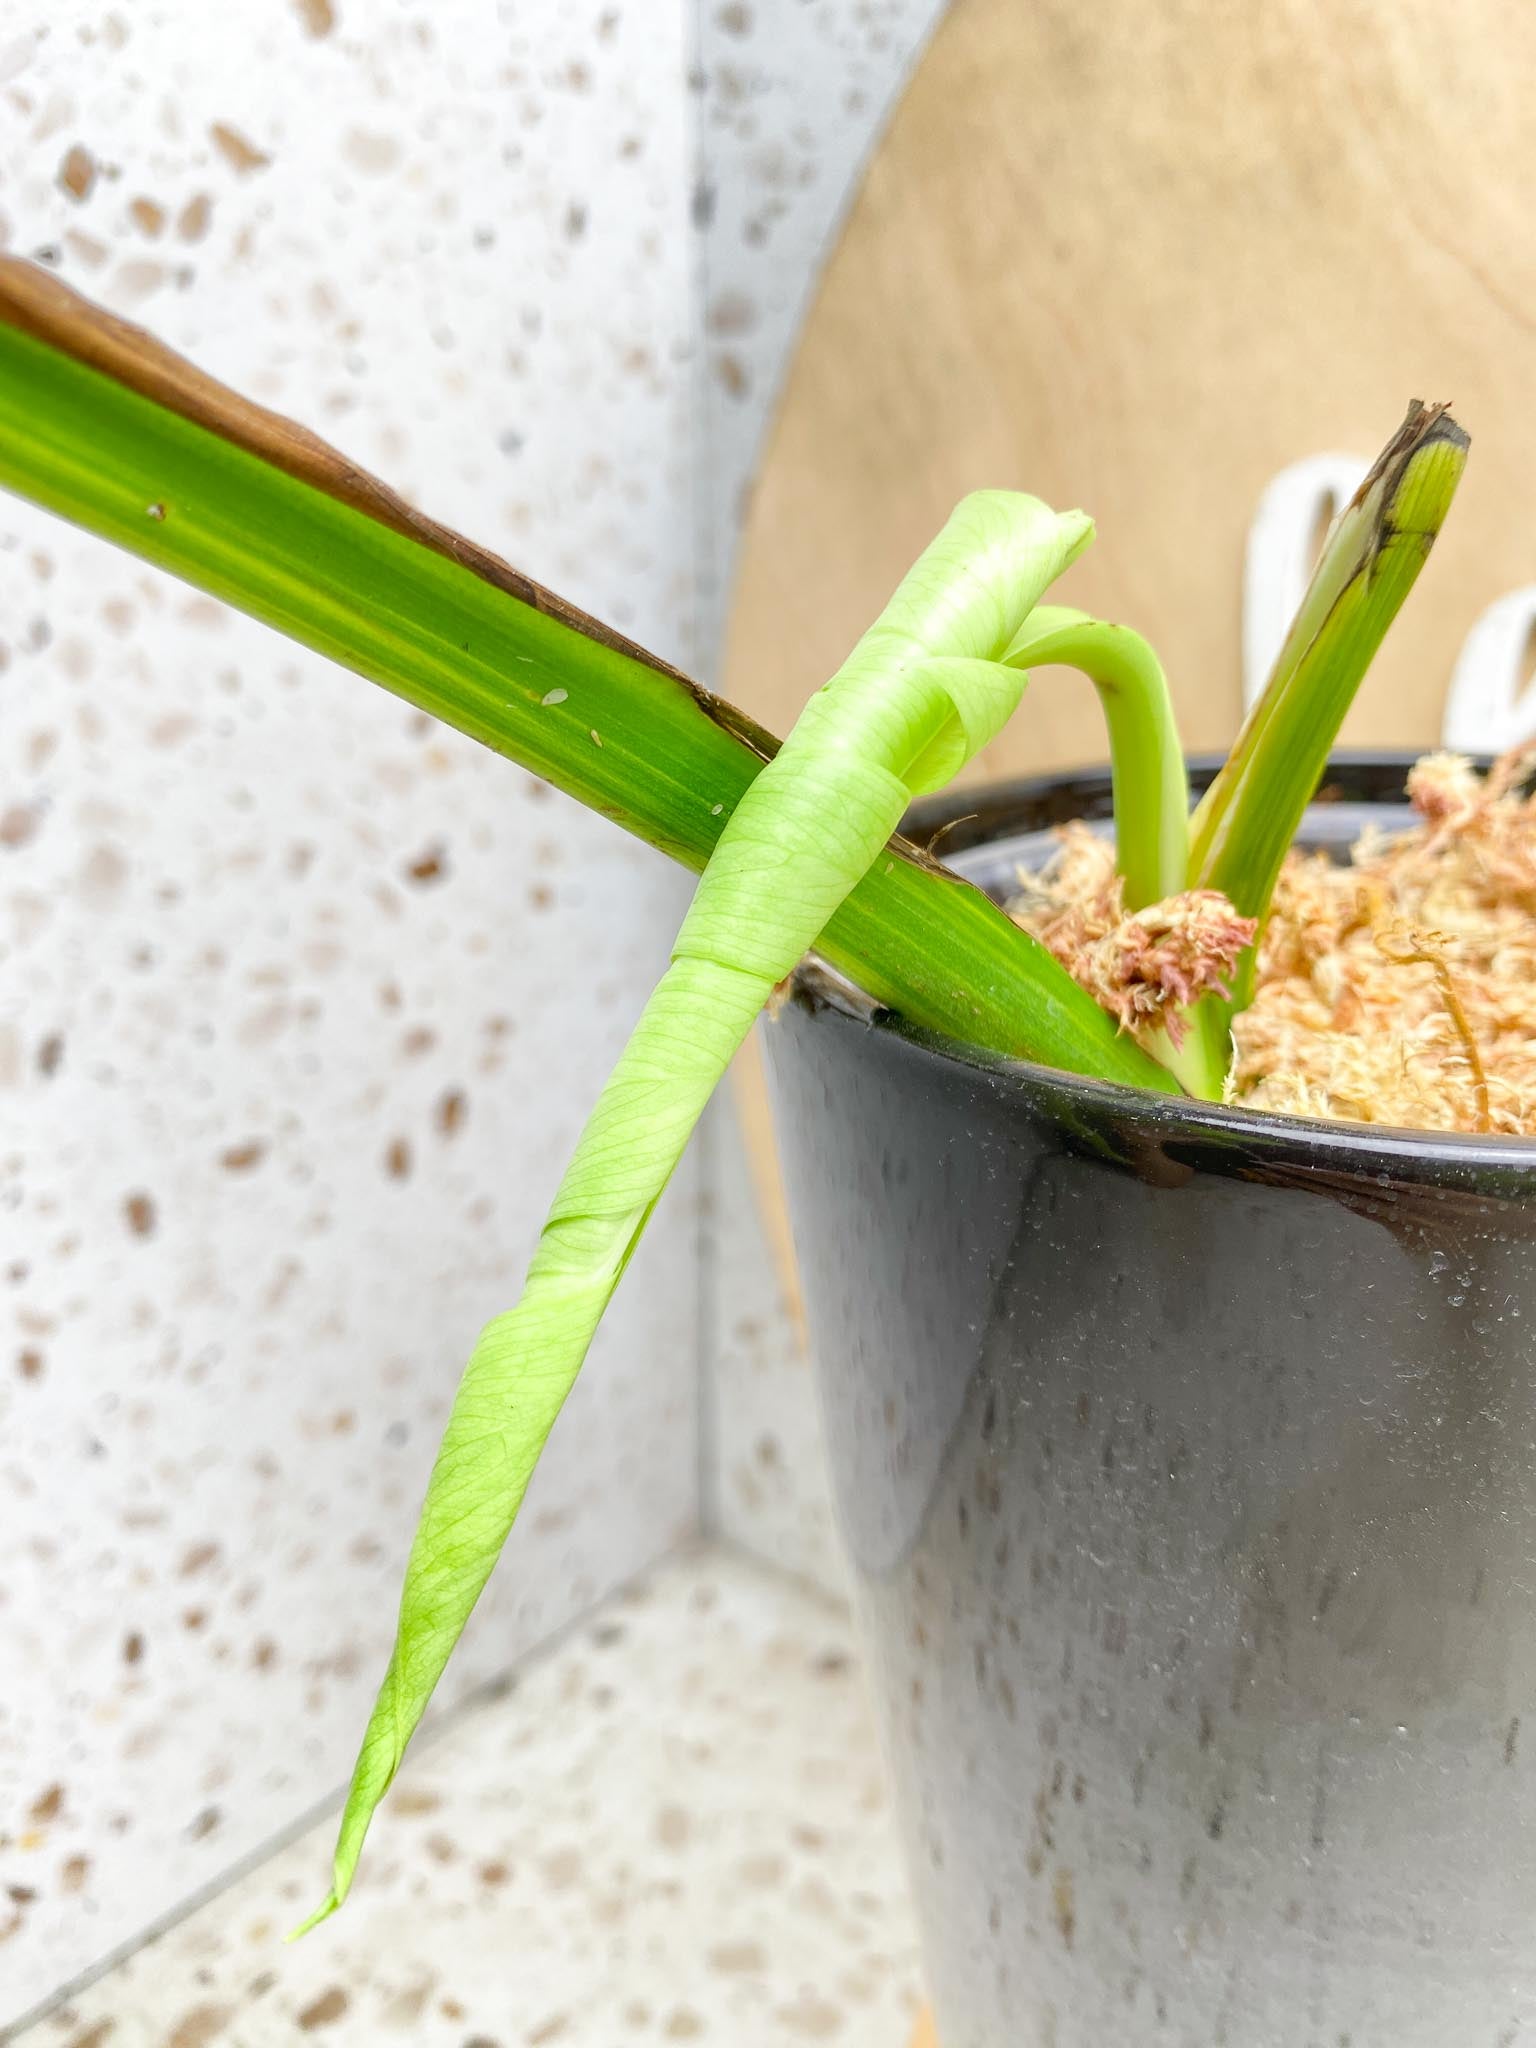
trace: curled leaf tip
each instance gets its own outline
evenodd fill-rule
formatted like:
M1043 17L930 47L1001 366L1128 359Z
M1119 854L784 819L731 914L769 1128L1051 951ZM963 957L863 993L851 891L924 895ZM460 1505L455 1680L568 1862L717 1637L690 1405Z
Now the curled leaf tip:
M319 1906L283 1937L286 1944L297 1942L337 1911L341 1903L341 1895L333 1888Z

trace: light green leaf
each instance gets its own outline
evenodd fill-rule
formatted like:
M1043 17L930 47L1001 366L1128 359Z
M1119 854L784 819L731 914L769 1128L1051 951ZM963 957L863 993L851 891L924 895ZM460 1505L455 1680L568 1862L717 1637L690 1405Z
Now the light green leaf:
M664 975L602 1093L557 1194L517 1306L481 1334L456 1397L407 1567L396 1643L368 1726L344 1811L329 1894L306 1927L332 1912L348 1892L369 1823L511 1529L539 1454L582 1363L606 1305L706 1103L775 983L788 974L881 852L914 793L937 786L998 732L1028 679L999 664L1042 591L1088 541L1092 526L1082 514L1057 515L1030 497L988 492L966 499L834 679L813 698L782 748L743 796L704 874Z

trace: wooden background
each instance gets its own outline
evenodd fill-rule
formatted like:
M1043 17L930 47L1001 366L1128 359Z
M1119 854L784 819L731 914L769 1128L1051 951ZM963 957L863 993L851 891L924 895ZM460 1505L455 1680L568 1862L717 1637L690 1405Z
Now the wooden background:
M1454 516L1345 731L1353 742L1432 743L1456 650L1486 604L1536 575L1531 516L1536 500L1536 238L1528 220L1536 173L1536 8L1523 0L971 0L957 0L887 132L812 307L754 489L728 638L725 691L780 731L842 657L960 494L979 485L1012 485L1094 513L1100 537L1060 587L1062 598L1138 626L1164 655L1190 747L1224 744L1238 721L1242 545L1261 489L1286 464L1329 449L1375 454L1412 396L1452 399L1475 444ZM1048 675L972 775L987 776L1103 757L1103 729L1086 683Z

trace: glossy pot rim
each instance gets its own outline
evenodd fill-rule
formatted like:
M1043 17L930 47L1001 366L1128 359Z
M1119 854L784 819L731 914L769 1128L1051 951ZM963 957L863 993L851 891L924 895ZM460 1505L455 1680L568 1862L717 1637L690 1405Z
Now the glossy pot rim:
M836 1028L876 1032L919 1087L964 1073L1025 1112L1067 1125L1096 1147L1143 1158L1157 1154L1211 1170L1248 1170L1367 1183L1438 1185L1527 1202L1536 1200L1536 1138L1348 1123L1211 1103L1143 1090L961 1045L873 1007L853 986L818 963L806 963L793 979L797 1000ZM1074 817L1107 817L1110 785L1106 767L1008 780L924 800L903 821L903 835L925 845L941 834L948 856ZM1334 755L1318 800L1385 806L1402 802L1404 777L1418 753L1375 751ZM1191 760L1191 783L1198 792L1220 764L1216 757Z

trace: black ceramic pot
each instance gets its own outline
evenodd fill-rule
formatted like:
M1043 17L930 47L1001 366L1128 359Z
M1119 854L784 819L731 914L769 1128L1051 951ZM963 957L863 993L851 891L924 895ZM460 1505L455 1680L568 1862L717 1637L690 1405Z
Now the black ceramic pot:
M1509 2048L1536 2041L1536 1144L1326 1125L1155 1097L969 1054L911 1032L807 978L765 1036L837 1498L858 1585L944 2048ZM1108 808L1107 778L1081 777L954 800L975 817L944 840L944 856L982 882L1006 887L1043 824ZM1338 762L1309 836L1339 840L1401 801L1404 761Z

